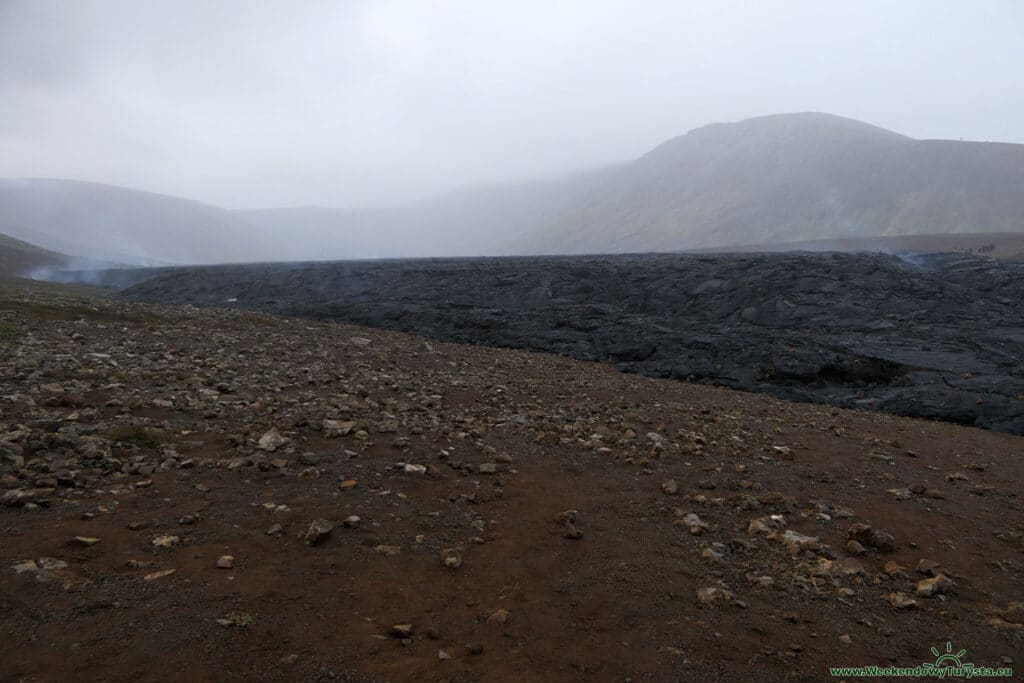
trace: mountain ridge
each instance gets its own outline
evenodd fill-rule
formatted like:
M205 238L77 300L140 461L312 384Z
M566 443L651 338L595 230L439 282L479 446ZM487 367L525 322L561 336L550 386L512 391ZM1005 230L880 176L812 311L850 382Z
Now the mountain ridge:
M865 122L819 112L801 112L704 125L665 141L634 160L551 179L461 187L440 195L389 206L340 208L307 206L234 211L174 197L76 181L40 180L0 181L0 232L62 252L109 250L91 256L128 262L119 248L147 261L190 262L329 259L386 257L563 254L671 251L885 236L1024 232L1024 144L915 139ZM33 202L12 196L12 183L35 183L38 196ZM47 183L73 188L52 198L37 189ZM97 234L111 214L115 217L115 236ZM83 199L83 188L92 188L107 201Z

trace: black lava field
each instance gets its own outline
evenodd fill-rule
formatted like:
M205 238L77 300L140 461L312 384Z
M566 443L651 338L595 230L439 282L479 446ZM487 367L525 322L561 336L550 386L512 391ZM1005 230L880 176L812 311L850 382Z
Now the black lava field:
M944 420L1024 435L1024 264L953 254L898 256L875 254L792 254L652 255L365 261L241 265L104 272L101 279L120 296L137 301L228 307L401 330L438 340L530 349L614 364L623 371L723 385L788 398Z

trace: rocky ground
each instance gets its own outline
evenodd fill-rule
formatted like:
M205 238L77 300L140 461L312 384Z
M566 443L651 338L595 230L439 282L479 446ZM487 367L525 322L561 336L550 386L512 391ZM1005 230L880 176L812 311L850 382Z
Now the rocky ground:
M65 290L7 282L0 295L0 681L388 680L393 681L509 681L829 680L829 666L921 664L948 641L978 666L1024 668L1024 527L1021 494L1024 439L1009 434L820 405L788 403L766 395L619 373L611 366L528 352L430 342L407 334L233 311L115 302Z
M873 409L1024 434L1024 264L960 255L897 257L878 254L761 254L757 255L637 255L631 256L390 261L257 265L105 274L112 286L129 286L121 295L137 301L223 306L396 329L443 340L554 352L585 360L612 361L619 369L659 377L683 378L772 394L785 399Z

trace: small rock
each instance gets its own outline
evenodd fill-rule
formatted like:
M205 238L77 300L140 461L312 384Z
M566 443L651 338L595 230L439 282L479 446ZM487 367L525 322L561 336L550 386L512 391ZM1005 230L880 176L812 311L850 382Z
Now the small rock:
M227 569L233 568L234 564L234 557L230 555L223 555L217 560L216 564L216 568Z
M730 601L734 600L734 596L730 591L715 587L707 587L697 591L696 595L699 603L703 605L711 605L717 602L724 601Z
M404 473L423 475L427 472L427 467L423 465L410 463L404 466Z
M847 532L848 539L855 541L865 547L873 547L882 552L890 552L894 550L895 546L894 536L884 531L877 531L870 526L862 523L854 523L849 528Z
M324 420L322 425L325 436L331 438L350 435L357 425L356 421L333 420Z
M490 622L495 623L504 624L508 622L511 616L510 611L503 609L499 609L490 614L487 620Z
M75 536L70 543L81 547L90 547L95 545L99 543L101 539L95 537Z
M881 552L885 553L892 552L895 547L894 537L889 533L882 531L876 531L874 537L873 546Z
M153 539L152 544L154 547L163 548L169 548L177 545L181 542L178 536L170 535L164 535Z
M572 523L566 523L566 529L563 535L566 538L572 540L580 540L583 536L583 532L575 527Z
M567 510L557 514L554 519L555 522L562 525L570 523L575 523L579 513L575 510Z
M904 593L900 592L894 592L886 595L885 598L890 605L898 609L911 609L916 607L917 605L916 601Z
M143 577L145 581L150 582L154 581L163 577L168 576L176 572L176 569L168 569L148 574Z
M661 488L664 493L668 495L676 495L678 491L678 487L677 482L673 479L668 479L661 484Z
M356 528L359 526L361 519L358 515L352 515L343 520L343 526L347 528Z
M39 567L34 560L28 560L14 565L10 568L17 574L20 574L28 572L35 572L39 570Z
M284 445L288 440L280 434L276 428L272 428L264 433L259 440L257 447L261 450L271 452Z
M330 535L334 528L334 524L325 519L319 518L312 521L304 537L305 542L311 546L315 546L321 543Z
M281 534L283 532L283 528L281 524L277 523L271 525L265 533L272 536Z
M450 569L459 569L463 563L463 557L461 551L458 549L445 549L442 554L442 564Z
M943 574L938 574L931 578L919 580L916 590L918 596L927 597L946 592L953 587L954 581Z
M391 635L398 638L410 638L413 634L414 629L412 623L407 623L403 624L397 624L392 626L391 631Z
M708 529L708 524L702 520L697 514L691 512L686 514L681 521L687 526L691 535L701 535L704 529Z
M863 555L866 553L866 549L860 542L850 539L852 540L847 541L845 548L850 555L857 556Z
M491 461L487 463L483 463L479 465L478 470L479 474L485 474L489 475L497 473L497 465Z
M36 497L35 493L21 489L16 489L5 492L0 498L0 505L11 507L19 507L26 506L34 501Z

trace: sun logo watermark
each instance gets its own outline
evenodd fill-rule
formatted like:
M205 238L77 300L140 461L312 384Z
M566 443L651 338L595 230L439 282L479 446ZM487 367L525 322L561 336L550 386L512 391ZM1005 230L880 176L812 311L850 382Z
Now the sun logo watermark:
M951 641L947 641L942 649L932 646L930 650L935 659L916 667L878 666L844 667L832 667L829 672L833 677L852 678L895 677L922 678L964 678L968 679L979 678L1009 678L1013 676L1013 669L1004 667L996 669L963 661L967 654L967 649L961 649L955 652Z
M964 648L954 654L951 642L947 641L945 645L945 653L942 652L934 646L930 648L931 652L937 659L933 662L925 662L923 666L938 668L955 667L974 668L974 664L962 662L961 658L965 656L967 652Z

